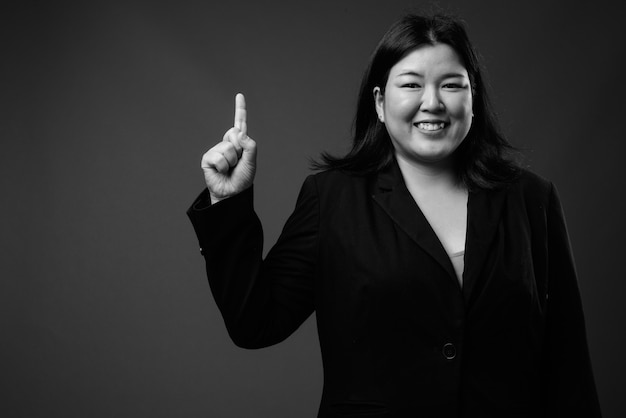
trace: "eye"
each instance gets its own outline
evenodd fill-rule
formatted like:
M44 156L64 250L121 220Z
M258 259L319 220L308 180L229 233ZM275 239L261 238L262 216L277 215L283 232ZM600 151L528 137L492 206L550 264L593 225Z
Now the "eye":
M413 89L422 87L417 83L406 83L401 85L403 86L402 87L407 88L411 88Z
M452 90L464 89L466 86L464 84L458 83L447 83L442 86L442 87L446 89L454 89Z

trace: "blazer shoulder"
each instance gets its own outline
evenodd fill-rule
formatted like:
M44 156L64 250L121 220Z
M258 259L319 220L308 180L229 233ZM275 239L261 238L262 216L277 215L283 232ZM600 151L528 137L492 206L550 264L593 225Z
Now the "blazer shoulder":
M536 200L547 201L553 192L554 187L552 182L541 176L527 169L520 169L519 177L510 185L510 189L524 196L525 200Z
M306 182L314 182L320 194L335 193L339 192L343 190L357 188L365 186L369 183L370 176L364 176L348 173L341 170L332 169L312 174L307 178Z

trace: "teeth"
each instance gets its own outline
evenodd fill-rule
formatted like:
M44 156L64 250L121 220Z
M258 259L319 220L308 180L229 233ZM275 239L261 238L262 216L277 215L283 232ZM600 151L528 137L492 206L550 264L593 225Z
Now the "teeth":
M418 123L418 128L421 129L431 131L442 129L444 128L445 124L446 123Z

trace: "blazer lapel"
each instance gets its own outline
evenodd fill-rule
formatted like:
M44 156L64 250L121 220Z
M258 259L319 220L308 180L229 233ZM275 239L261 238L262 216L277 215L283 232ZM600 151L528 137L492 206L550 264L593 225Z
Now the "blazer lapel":
M376 202L405 233L424 250L447 272L451 279L458 285L458 281L451 262L446 252L438 238L406 187L399 167L395 159L390 168L380 173L374 186L373 197Z
M506 194L506 188L494 191L488 191L484 190L475 192L470 192L468 200L468 212L465 254L464 261L463 284L463 293L466 303L468 302L481 273L490 251L497 229L501 216L504 205Z

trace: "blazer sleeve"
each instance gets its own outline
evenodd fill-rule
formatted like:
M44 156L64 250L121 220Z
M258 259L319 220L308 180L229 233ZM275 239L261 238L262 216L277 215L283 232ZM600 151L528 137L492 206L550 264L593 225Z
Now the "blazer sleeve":
M187 212L196 233L206 265L206 271L211 290L222 315L229 334L236 345L246 348L259 348L275 344L285 339L297 329L314 310L314 282L317 253L319 208L314 178L309 176L302 187L294 211L287 221L277 242L264 260L262 259L263 243L263 233L260 221L253 208L253 191L252 187L239 194L211 206L206 189Z
M548 417L600 417L601 413L590 360L581 298L577 282L577 275L562 208L556 189L552 184L550 195L550 201L547 209L548 285L546 351L545 363L546 379L544 391Z

